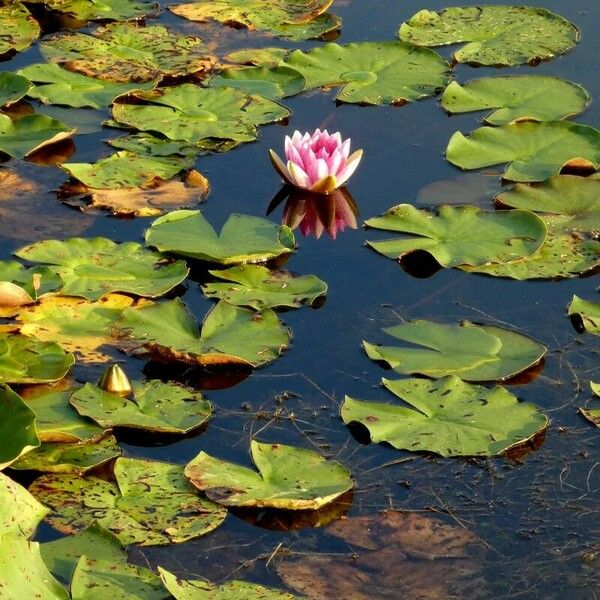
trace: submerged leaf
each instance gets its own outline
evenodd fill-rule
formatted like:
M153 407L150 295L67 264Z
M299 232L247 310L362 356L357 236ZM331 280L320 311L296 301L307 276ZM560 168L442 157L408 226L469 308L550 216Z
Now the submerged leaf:
M492 125L501 125L520 120L547 121L559 120L574 116L584 111L591 100L587 91L579 85L557 77L534 75L518 75L520 76L491 77L474 80L462 85L453 80L445 90L441 99L441 105L448 113L461 113L491 109L495 109L484 118L484 123Z
M262 262L293 252L295 245L294 235L288 227L278 225L262 218L234 213L228 218L221 231L218 235L200 211L181 210L172 212L155 220L146 232L145 238L148 245L155 247L162 252L167 252L185 257L228 265L251 262Z
M373 443L388 442L397 449L434 452L443 456L492 456L500 454L514 446L522 444L547 427L549 421L533 404L519 403L516 397L504 388L498 386L491 390L464 382L459 377L452 375L433 382L422 379L382 380L385 387L413 408L389 404L357 400L346 396L340 413L345 424L359 422L368 429Z
M541 218L529 211L520 210L508 211L485 211L473 206L454 206L446 205L439 207L437 215L427 210L420 210L409 204L400 204L390 209L380 217L369 219L364 223L369 227L408 234L415 234L421 237L407 237L366 243L376 251L390 258L399 259L417 250L429 252L442 267L456 267L462 265L481 265L489 263L502 263L534 254L541 246L546 236L546 228Z
M180 466L165 463L127 458L117 458L114 469L116 484L91 476L84 478L78 476L54 474L41 475L29 488L32 494L52 510L47 519L53 526L64 533L73 533L96 522L115 534L123 544L160 545L183 542L208 533L220 525L226 516L227 511L209 500L200 497L186 479Z
M563 121L539 122L523 122L505 125L500 127L480 127L466 136L457 131L450 140L446 152L447 160L462 169L468 170L509 163L503 174L503 178L511 181L524 182L542 181L560 173L563 168L571 167L588 171L597 170L600 165L600 131L592 127Z
M144 297L155 297L163 295L184 281L188 273L187 267L182 260L166 264L159 254L149 250L134 242L125 242L118 244L107 238L96 237L88 239L82 238L71 238L64 240L45 240L19 249L14 253L20 258L53 266L64 282L64 286L60 293L66 296L77 296L92 300L97 300L112 292L125 292Z
M258 472L243 466L215 458L203 451L185 467L185 476L209 498L226 506L285 509L290 510L315 510L331 502L345 492L352 488L354 484L347 470L339 463L327 460L319 454L311 450L278 444L261 443L252 439L250 451Z
M579 41L579 32L575 26L562 17L543 8L520 6L473 6L445 8L438 12L423 9L400 26L399 35L401 39L414 44L428 46L439 46L466 42L468 43L454 53L454 59L458 62L476 65L509 66L528 63L534 64L542 60L548 60L569 50Z

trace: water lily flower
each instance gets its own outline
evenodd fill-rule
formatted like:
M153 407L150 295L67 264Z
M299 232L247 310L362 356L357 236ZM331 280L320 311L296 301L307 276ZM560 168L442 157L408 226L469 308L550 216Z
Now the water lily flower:
M287 162L286 165L273 150L269 151L271 160L278 173L291 185L317 193L328 194L340 187L347 181L354 172L362 157L363 150L357 150L350 155L350 138L343 141L340 132L330 134L325 130L316 129L312 135L308 133L302 135L299 131L295 131L292 137L286 136L285 141L285 155Z

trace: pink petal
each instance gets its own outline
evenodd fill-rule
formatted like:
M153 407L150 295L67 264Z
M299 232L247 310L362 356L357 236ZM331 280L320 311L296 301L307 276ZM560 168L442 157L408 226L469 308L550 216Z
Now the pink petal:
M348 158L350 151L350 147L351 139L349 138L343 142L341 146L341 153L344 160L348 159Z
M343 185L350 177L354 172L358 166L362 157L363 151L361 150L357 150L349 157L344 167L338 175L337 177L339 186Z
M307 189L309 187L309 178L306 172L302 168L291 161L288 161L287 165L287 169L289 173L291 178L291 182L298 187Z
M337 148L330 156L327 162L328 162L329 173L333 175L337 175L342 165L342 158L341 151Z

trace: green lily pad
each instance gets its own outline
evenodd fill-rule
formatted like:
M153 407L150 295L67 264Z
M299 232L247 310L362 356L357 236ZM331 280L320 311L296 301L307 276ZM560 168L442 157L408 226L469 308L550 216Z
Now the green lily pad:
M20 533L0 534L0 590L3 600L22 600L26 599L47 600L69 600L70 596L67 591L49 572L41 557L39 543L30 541Z
M27 78L17 74L9 72L0 72L0 106L5 106L17 102L26 95L31 86L31 82Z
M341 415L344 423L360 423L367 428L374 443L387 442L397 449L434 452L445 457L460 456L495 456L524 443L548 426L548 419L532 404L519 402L516 397L500 385L492 389L466 383L456 376L449 376L432 382L422 379L382 380L385 387L412 408L390 404L357 400L346 396L341 409Z
M175 254L179 256L227 265L252 262L263 262L293 252L295 248L294 235L287 226L281 226L270 221L257 217L235 213L229 217L218 235L199 210L179 210L167 214L155 220L146 232L145 239L147 244L156 248L160 251Z
M34 534L39 524L49 511L33 497L27 490L4 474L0 473L0 501L2 508L2 518L0 521L0 536L10 533L20 534L28 537ZM0 591L2 582L0 578Z
M534 75L523 75L519 76L491 77L474 80L462 85L453 80L442 94L441 107L449 113L461 113L491 109L495 109L484 118L484 123L492 125L501 125L520 120L549 121L565 119L576 115L584 111L590 102L590 98L586 90L579 85L557 77Z
M98 441L86 441L78 443L44 443L38 448L21 457L11 465L11 469L22 470L32 470L49 473L67 473L81 476L91 470L107 463L121 455L122 451L113 435Z
M115 535L97 523L93 523L87 528L73 535L63 537L53 541L43 543L39 546L45 563L53 574L65 581L70 581L74 570L79 560L82 555L93 556L97 559L109 560L115 562L126 562L127 555L123 545Z
M233 306L225 302L219 302L207 315L200 330L194 318L178 298L170 301L138 309L125 309L115 326L126 338L129 345L144 347L153 355L166 359L204 365L219 365L236 364L255 367L260 367L276 359L288 345L291 333L281 322L273 311L266 309L258 314L251 310Z
M366 42L343 45L332 43L317 47L307 52L294 51L280 64L290 67L300 72L306 78L306 89L344 85L336 96L336 100L343 102L374 105L391 104L400 105L430 96L442 90L449 83L450 75L448 63L435 52L401 42Z
M289 49L275 47L265 48L254 48L237 50L227 54L224 57L227 62L240 65L247 65L260 66L270 68L278 66L290 53Z
M414 345L409 347L389 346L377 346L363 341L363 346L368 356L373 360L386 362L396 372L402 374L420 374L430 377L440 377L448 375L457 375L468 381L483 381L506 380L526 370L539 362L546 353L546 348L534 340L520 333L494 326L480 326L465 322L459 325L449 324L440 324L424 320L418 320L382 329L386 334Z
M401 26L399 32L400 38L415 45L438 46L467 42L468 43L453 54L457 62L475 65L510 66L528 63L535 64L542 60L548 60L566 52L579 41L579 33L576 27L564 18L543 8L520 6L474 6L445 8L438 12L422 9Z
M60 293L66 296L77 296L92 300L96 300L111 292L125 292L144 297L155 297L163 295L184 281L188 273L187 267L182 260L166 264L160 255L143 247L135 242L126 242L118 244L107 238L96 237L88 239L82 238L71 238L64 240L44 240L19 249L14 253L20 258L53 266L64 282L64 286Z
M206 89L190 84L184 84L174 87L160 88L147 92L132 92L117 99L112 108L112 116L117 125L123 125L129 128L160 134L172 140L186 141L192 144L199 144L206 138L226 139L241 142L254 141L258 135L257 126L283 120L290 116L290 111L274 101L258 96L251 96L240 90L232 88L214 88ZM124 103L125 100L137 100L136 104Z
M75 361L73 355L64 351L58 344L51 342L44 342L32 339L23 335L0 333L0 383L46 383L57 381L65 376Z
M15 306L16 307L32 303L38 298L58 290L62 285L62 281L58 275L49 268L45 267L35 267L27 268L15 261L0 261L0 308Z
M577 320L585 331L594 335L600 335L600 303L585 300L576 295L574 295L571 302L568 307L568 316Z
M542 245L546 236L546 227L541 218L530 211L485 211L473 206L456 206L446 205L439 207L437 215L426 210L420 210L409 204L401 204L393 207L380 217L369 219L364 223L369 227L408 234L415 234L420 237L407 237L381 241L367 241L368 245L378 252L392 259L399 259L415 251L426 251L443 267L456 267L462 265L480 265L490 263L502 263L534 254Z
M276 0L266 3L261 0L220 0L216 2L209 0L200 0L195 2L169 6L170 10L177 15L190 20L200 22L217 21L227 25L255 30L271 32L277 35L285 36L286 32L285 26L292 26L290 31L295 39L307 39L315 36L310 29L306 37L302 37L295 25L306 25L315 20L331 6L333 0ZM326 25L325 30L330 26Z
M590 422L600 428L600 408L594 408L590 409L586 408L580 408L580 413ZM592 391L596 396L600 396L600 384L590 382L590 386Z
M298 308L303 304L311 305L320 297L324 296L327 292L327 285L314 275L300 276L295 276L288 272L274 271L260 265L240 265L225 270L209 271L210 274L229 283L216 282L204 284L201 289L207 297L219 299L238 306L248 306L260 311L265 308L287 307Z
M151 82L166 77L181 77L193 74L209 72L216 64L216 59L199 37L186 36L173 32L161 25L141 26L135 23L115 23L99 29L90 35L77 32L62 34L46 40L41 45L42 52L49 61L63 64L67 69L91 77L118 83L139 82ZM126 89L134 87L130 83Z
M578 277L593 273L600 268L600 241L593 239L588 239L572 231L571 224L576 222L577 217L570 218L561 216L543 215L542 219L547 226L547 234L544 243L536 253L530 256L504 263L493 263L476 266L459 266L461 270L497 277L502 277L520 280L543 279L561 279Z
M576 231L588 232L594 235L600 234L600 180L568 175L559 175L534 186L517 183L512 189L497 196L494 202L498 204L568 218L556 220L556 225L565 233Z
M24 158L45 147L71 137L75 130L60 121L44 115L27 115L13 122L7 115L0 114L0 151L14 158Z
M127 151L120 151L94 163L65 163L61 166L67 173L87 186L96 189L116 189L140 187L155 185L157 181L170 179L180 172L191 167L194 161L193 157L169 156L146 156Z
M258 471L219 459L202 452L185 466L185 476L211 500L227 506L297 510L316 510L331 502L352 488L354 484L347 470L339 463L328 460L312 450L279 444L262 443L252 440L250 449L252 458Z
M132 381L133 393L129 399L107 391L95 385L87 383L70 397L70 403L80 415L90 418L104 428L121 427L146 430L152 432L185 434L201 426L210 418L212 411L211 403L204 399L201 393L193 389L170 382L163 382L159 380L151 380L146 382Z
M180 579L171 573L159 567L159 574L165 587L176 600L245 600L251 598L263 600L293 600L296 596L284 591L250 582L236 580L228 581L220 585L216 585L204 580L188 580Z
M338 16L332 13L327 12L321 14L315 18L303 23L291 23L281 24L273 28L271 31L274 35L296 41L300 41L312 39L327 40L330 35L338 33L342 26L342 21Z
M0 40L0 56L21 51L29 47L40 35L40 27L37 21L33 17L25 6L19 2L14 1L3 4L0 8L0 31L2 31L2 36Z
M126 307L143 306L150 302L140 299L136 300L121 294L108 294L95 303L81 298L54 295L43 299L35 305L21 309L16 316L20 326L20 333L45 341L56 341L66 350L73 352L79 361L86 363L102 363L111 359L112 354L106 346L115 345L116 341L111 335L111 326ZM80 441L68 439L46 441Z
M240 89L248 93L257 95L274 100L296 95L304 90L306 81L303 75L294 69L283 66L273 67L240 67L223 69L218 75L211 78L207 84L211 87L231 87Z
M563 168L572 167L597 170L600 165L600 131L592 127L563 121L539 122L520 122L497 127L480 127L465 137L461 132L456 132L450 140L446 152L446 159L463 170L468 170L509 163L502 177L510 181L525 182L543 181L554 175L558 175Z
M84 107L99 108L108 106L114 98L133 89L151 89L155 83L127 84L117 84L90 77L64 69L55 64L40 63L30 65L18 71L18 74L28 78L35 85L28 90L27 95L44 103L62 105L78 108Z
M98 558L94 555L94 559L82 554L75 568L71 585L71 594L72 600L105 600L109 597L113 600L132 600L137 598L147 600L166 600L172 596L164 589L161 578L146 568L127 564L125 561L116 561L108 559Z
M35 480L29 489L36 498L52 510L47 520L62 533L71 534L90 525L96 521L117 536L123 544L158 545L183 542L205 534L219 526L226 517L227 511L218 505L198 495L186 479L180 466L165 463L127 458L117 458L114 469L116 484L91 476L84 478L72 475L46 474Z
M159 137L146 133L138 133L121 137L106 140L107 143L116 148L129 151L134 154L138 155L154 157L172 157L176 155L183 158L188 158L192 163L201 151L197 146L184 142L171 140Z
M90 20L97 20L106 21L113 20L118 21L135 20L157 16L159 9L157 4L148 0L28 0L27 2L43 4L50 9L64 14L84 23Z

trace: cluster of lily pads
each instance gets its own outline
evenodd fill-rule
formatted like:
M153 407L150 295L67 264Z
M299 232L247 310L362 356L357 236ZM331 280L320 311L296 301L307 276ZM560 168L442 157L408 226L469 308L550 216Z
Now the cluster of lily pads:
M310 450L252 440L250 450L256 470L201 453L184 466L123 457L115 432L140 429L151 435L181 436L201 430L210 418L213 406L197 389L161 380L133 381L127 394L66 378L72 366L109 362L122 351L157 360L203 366L261 367L277 359L290 342L290 333L275 311L314 304L328 292L323 280L268 268L268 261L289 255L296 249L292 230L257 217L232 214L218 234L198 210L174 210L199 202L208 192L208 182L192 168L201 153L224 152L257 138L260 125L284 121L292 115L279 101L310 90L337 88L336 101L364 105L401 105L442 93L441 106L450 114L493 109L482 127L465 136L457 131L448 144L446 159L464 170L510 163L502 177L517 184L496 198L496 211L461 205L422 211L403 203L365 224L403 236L367 244L394 260L425 251L442 267L516 279L577 277L597 270L600 259L599 179L560 173L566 169L595 172L600 162L600 131L565 120L584 111L590 98L580 85L553 77L528 75L478 79L462 84L452 80L452 65L429 47L465 43L452 57L458 63L499 66L534 64L570 50L580 38L576 27L551 11L529 7L489 6L420 11L400 27L398 40L344 44L328 43L307 51L274 48L246 49L218 58L201 39L136 21L158 15L158 7L147 0L34 0L0 6L1 55L25 50L41 33L27 5L36 3L83 24L96 19L106 24L88 32L65 32L45 38L39 45L46 62L0 74L0 105L7 108L27 97L49 104L111 110L107 126L126 130L128 135L108 141L116 152L93 163L60 163L71 179L60 196L68 205L101 207L119 215L160 216L148 227L144 243L116 243L106 238L45 240L17 249L16 260L0 262L0 404L3 409L0 467L42 472L27 491L0 472L0 504L7 509L0 530L0 592L6 580L21 596L81 600L105 598L127 589L143 598L294 597L285 592L234 580L218 587L204 581L181 580L162 568L156 573L127 563L123 546L180 543L212 532L233 509L316 511L335 502L354 486L347 468ZM403 346L363 345L368 356L402 375L423 375L382 383L404 406L345 398L340 414L345 424L362 423L374 442L386 442L401 450L433 452L443 456L495 456L526 442L547 428L548 418L503 387L485 388L483 382L504 382L541 363L547 349L524 334L494 326L413 321L384 330ZM173 14L198 22L216 21L294 40L320 38L339 29L342 21L328 10L332 0L202 0L168 7ZM17 118L0 113L0 151L13 158L29 158L75 135L75 128L40 113ZM180 299L164 299L186 284L193 261L213 266L200 291L216 302L200 325ZM600 334L600 306L575 298L569 310L590 333ZM68 537L39 545L29 539L43 518ZM587 409L583 415L598 425L598 412Z

